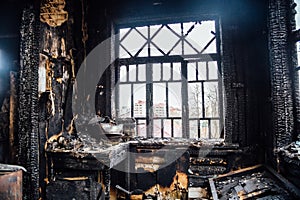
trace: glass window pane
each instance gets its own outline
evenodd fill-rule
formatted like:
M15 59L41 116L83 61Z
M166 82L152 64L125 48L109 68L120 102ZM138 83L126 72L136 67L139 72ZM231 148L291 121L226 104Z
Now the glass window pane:
M146 84L135 84L134 87L133 97L134 99L134 117L146 117Z
M132 29L130 33L125 37L123 41L121 41L121 43L131 54L133 56L139 51L146 42L146 41L136 30Z
M218 79L218 70L217 61L210 61L212 62L208 62L209 80L210 78L210 80L214 79Z
M209 138L209 125L208 120L200 120L200 138L207 138L205 139Z
M163 136L166 137L172 137L172 131L171 124L171 120L166 119L164 120L163 121L163 130L164 128Z
M172 64L168 63L163 63L163 80L167 81L171 79L171 69L170 65Z
M191 26L190 29L190 31L187 36L186 39L190 44L200 52L209 42L211 39L215 37L216 36L212 33L215 33L215 22L213 21L203 21L199 24L198 22L191 30ZM216 40L214 40L203 53L216 53Z
M219 112L218 95L218 82L205 82L204 85L204 91L205 109L205 117L219 117Z
M160 47L156 45L156 46L152 44L150 44L150 56L163 56L164 55L160 50L159 52L158 48L160 48Z
M181 35L181 23L177 23L175 24L168 24L169 27L175 32L179 35Z
M146 81L146 65L145 64L142 64L138 65L138 81Z
M119 51L119 57L122 58L130 58L130 55L126 52L124 48L120 46Z
M168 105L169 117L181 117L182 115L182 105L181 88L181 83L169 83L168 86Z
M131 82L135 82L136 80L136 65L130 65L129 68L129 81Z
M136 129L138 137L139 136L146 137L147 135L147 129L146 120L137 120L137 124Z
M127 80L127 71L126 66L120 66L120 82L126 82Z
M146 26L142 26L144 27L136 27L136 28L143 36L147 38L148 36L148 27Z
M206 62L198 62L198 80L207 80L207 73Z
M197 51L196 51L194 46L191 46L191 43L184 42L184 55L198 54L197 53Z
M188 86L188 92L189 98L188 96L189 112L189 117L194 118L199 118L203 117L202 112L203 112L202 105L203 104L202 97L202 84L200 83L189 83Z
M161 79L161 65L160 63L156 63L154 64L153 65L153 78L152 76L153 81L160 81Z
M172 49L172 48L180 38L177 36L170 30L169 30L165 25L153 39L152 41L162 50L165 54Z
M169 55L182 55L183 54L182 49L182 41L180 41L170 53Z
M163 83L156 83L154 84L153 85L153 116L156 117L166 117L166 85Z
M173 63L173 80L181 80L181 63Z
M119 49L119 57L122 58L129 58L130 56L124 49L124 48L120 46ZM130 28L123 28L125 29L120 29L120 42L122 39L126 39L124 38L126 34L130 31Z
M188 81L194 81L198 80L196 78L196 63L188 63Z
M127 117L131 117L131 85L129 84L123 84L119 86L119 92L120 96L119 105L119 116L120 118Z
M154 25L150 26L150 36L151 38L155 35L153 34L156 34L158 30L163 26L161 25Z
M220 131L219 120L211 120L211 137L214 138L220 138Z
M160 139L161 135L162 128L161 126L162 120L158 119L160 120L153 120L153 137L159 137Z
M173 125L173 132L174 130L173 136L176 137L182 137L182 120L174 120Z
M122 28L124 29L120 29L120 40L124 39L124 36L129 32L131 28Z
M189 123L189 130L190 138L194 138L197 139L198 137L198 121L196 120L190 120Z

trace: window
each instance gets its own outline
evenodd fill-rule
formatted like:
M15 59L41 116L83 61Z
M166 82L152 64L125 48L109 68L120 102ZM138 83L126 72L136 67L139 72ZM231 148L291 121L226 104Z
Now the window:
M134 117L136 120L136 131L138 136L151 137L174 137L197 138L220 138L220 133L222 129L222 84L220 72L220 57L218 49L218 29L217 20L209 20L205 21L198 21L153 25L149 25L140 27L120 28L117 49L119 56L116 73L115 101L117 118L123 118Z

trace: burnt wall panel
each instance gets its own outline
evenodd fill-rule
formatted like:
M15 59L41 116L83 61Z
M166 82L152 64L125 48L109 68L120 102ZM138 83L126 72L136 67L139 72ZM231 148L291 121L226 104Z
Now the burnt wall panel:
M291 32L288 14L290 9L290 1L278 0L269 2L269 46L270 52L271 74L271 80L272 94L271 94L273 105L273 129L274 133L273 138L273 142L274 148L283 147L291 142L294 130L294 117L293 84L293 70L290 65L289 44L289 36Z
M38 119L38 79L35 77L38 77L38 38L37 13L31 8L25 8L23 13L21 29L20 62L20 86L18 111L19 113L18 120L18 128L19 126L18 135L19 141L18 162L28 170L28 174L24 179L24 184L29 188L24 191L24 199L38 199L40 195L39 194L39 142Z

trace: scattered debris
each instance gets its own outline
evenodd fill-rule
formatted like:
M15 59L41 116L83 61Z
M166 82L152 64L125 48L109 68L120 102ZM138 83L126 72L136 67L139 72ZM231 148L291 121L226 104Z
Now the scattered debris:
M259 165L231 172L227 174L219 175L218 177L209 179L211 190L212 195L214 200L220 200L259 199L271 199L284 200L295 199L287 185L286 186L287 180L282 179L283 177L279 178L279 175L276 175L274 171L262 165Z
M290 144L281 148L279 148L277 153L281 154L290 158L293 159L300 161L300 141L295 141L297 142L293 142Z

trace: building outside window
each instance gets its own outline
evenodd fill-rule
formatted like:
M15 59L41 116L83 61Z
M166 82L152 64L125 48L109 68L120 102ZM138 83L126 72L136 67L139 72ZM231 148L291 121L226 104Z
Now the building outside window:
M209 139L220 138L223 127L223 106L222 93L221 60L219 46L219 27L217 18L212 18L198 21L194 21L174 23L165 23L135 27L118 28L119 35L117 43L117 52L119 56L116 73L115 101L117 118L130 118L132 117L136 119L136 131L138 136L151 137L173 137L196 138L205 138Z

